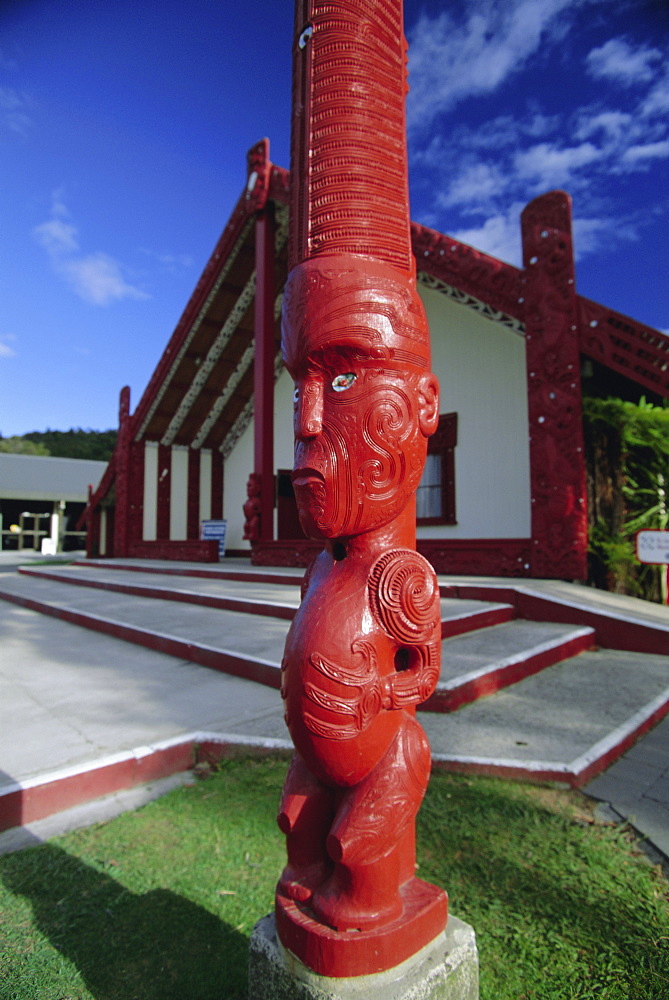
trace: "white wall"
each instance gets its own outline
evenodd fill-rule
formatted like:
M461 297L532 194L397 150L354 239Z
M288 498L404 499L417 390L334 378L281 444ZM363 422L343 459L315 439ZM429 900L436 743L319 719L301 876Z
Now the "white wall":
M244 518L243 505L247 497L246 486L248 478L253 469L254 458L253 435L253 419L238 441L225 463L223 517L227 520L226 537L226 549L250 549L250 543L243 539Z
M246 483L254 465L254 421L252 420L235 446L225 465L224 488L224 517L227 521L226 548L250 548L249 542L243 539L244 516L243 505L247 498ZM274 469L283 468L291 469L293 464L293 423L292 419L293 403L293 381L284 369L275 385L274 402ZM275 536L276 534L276 510L275 512Z
M441 384L440 413L458 412L458 444L455 450L457 525L427 526L418 529L419 538L502 538L529 537L531 532L525 343L522 336L439 293L419 286L430 323L434 371ZM227 548L251 548L243 538L243 511L248 477L253 468L253 424L252 420L225 463L224 516L227 520ZM275 386L274 469L293 467L292 381L285 370Z
M455 538L485 538L528 537L530 533L529 451L524 339L517 333L448 298L439 292L420 287L430 324L434 371L441 385L440 413L458 412L458 444L455 450L456 472L456 526L426 526L419 529L418 537Z
M102 508L100 514L100 524L99 528L100 532L99 539L99 552L100 556L105 556L107 552L107 512L106 508Z
M144 491L143 514L143 532L142 537L144 541L155 541L157 536L157 487L158 465L158 444L154 442L146 442L144 453Z
M170 497L170 540L185 540L187 536L187 509L188 487L188 473L189 455L188 448L183 446L173 446L171 452Z
M212 467L212 454L211 450L202 449L200 453L199 482L199 522L211 519L211 514Z

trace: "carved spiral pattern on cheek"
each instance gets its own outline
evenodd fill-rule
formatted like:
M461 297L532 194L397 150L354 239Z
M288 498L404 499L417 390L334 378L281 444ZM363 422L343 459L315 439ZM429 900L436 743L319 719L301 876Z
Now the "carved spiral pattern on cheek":
M388 634L399 643L419 644L433 641L436 627L439 621L439 591L434 571L424 558L412 550L395 550L382 556L373 567L368 584L370 601L374 612Z
M370 493L383 494L394 488L403 477L406 464L406 457L403 446L414 427L414 423L408 398L403 392L392 389L385 394L373 394L362 422L363 433L369 456L360 466L361 474Z

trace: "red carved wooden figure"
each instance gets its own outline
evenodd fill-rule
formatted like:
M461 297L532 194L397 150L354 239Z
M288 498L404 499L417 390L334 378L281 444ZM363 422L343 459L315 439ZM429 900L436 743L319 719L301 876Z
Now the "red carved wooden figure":
M243 510L245 518L243 538L254 541L261 537L261 532L260 528L262 508L260 500L261 492L261 481L260 476L256 473L251 473L247 482L247 499L243 505Z
M293 191L290 270L283 303L282 346L285 364L295 383L295 460L292 478L304 533L326 544L305 578L302 603L288 635L282 667L282 695L296 752L286 780L278 822L287 839L288 862L277 887L277 926L281 942L314 971L331 976L355 976L392 967L416 952L444 929L447 913L446 893L415 878L415 818L428 783L431 752L414 710L435 689L440 667L439 591L433 568L415 550L415 492L423 472L427 442L439 423L438 385L430 369L429 330L418 294L410 249L404 129L405 57L401 0L340 0L339 4L304 0L297 3L293 140Z

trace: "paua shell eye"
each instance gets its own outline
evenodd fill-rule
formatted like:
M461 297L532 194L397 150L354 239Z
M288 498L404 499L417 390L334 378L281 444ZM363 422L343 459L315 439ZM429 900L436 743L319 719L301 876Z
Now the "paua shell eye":
M342 392L349 388L356 380L356 375L352 372L337 375L332 381L332 388L337 392Z

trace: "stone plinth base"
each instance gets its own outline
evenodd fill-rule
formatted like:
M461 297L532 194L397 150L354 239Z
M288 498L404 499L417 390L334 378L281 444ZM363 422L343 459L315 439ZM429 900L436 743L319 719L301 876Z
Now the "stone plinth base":
M352 977L334 978L315 974L280 944L277 937L274 915L270 914L257 923L251 936L249 958L249 1000L478 1000L478 960L474 931L470 926L450 915L446 930L416 954L399 965L380 973Z

